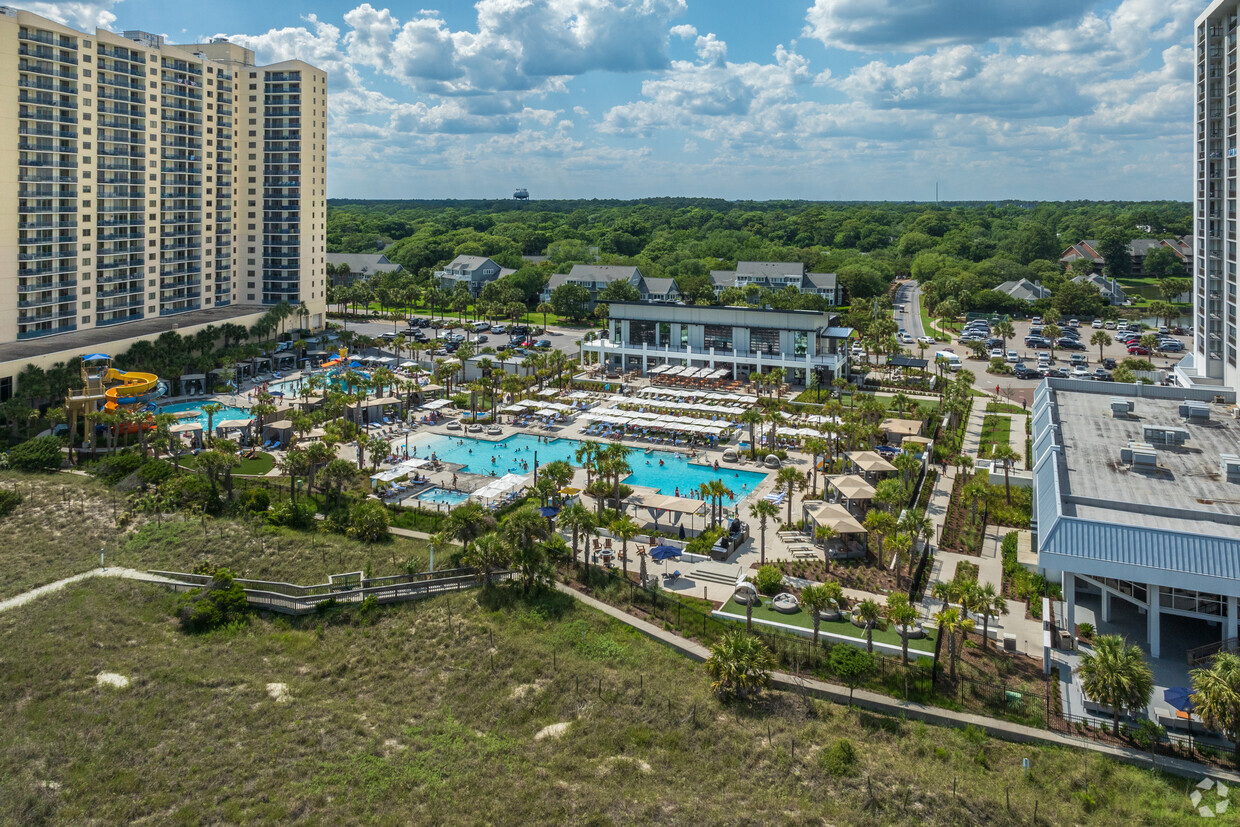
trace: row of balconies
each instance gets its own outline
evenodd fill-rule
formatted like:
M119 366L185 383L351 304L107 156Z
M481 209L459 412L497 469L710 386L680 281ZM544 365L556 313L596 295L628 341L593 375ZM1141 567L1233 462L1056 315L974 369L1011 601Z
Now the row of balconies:
M52 109L46 108L33 109L23 108L19 110L19 118L23 120L32 121L76 125L78 121L77 117L56 114Z
M76 129L68 129L61 127L32 126L27 124L19 127L18 134L25 136L32 136L65 139L73 139L77 137L77 133Z
M76 70L60 68L49 61L41 60L32 61L26 60L19 60L19 71L71 80L75 80L79 77Z
M77 298L75 292L63 292L58 294L49 293L30 298L19 299L16 306L20 309L58 305L70 302L76 303Z
M18 221L18 227L21 230L38 230L53 229L76 228L79 223L74 219L66 219L68 220L52 221L47 220L33 221Z
M104 59L100 59L97 64L100 71L109 72L119 75L127 75L145 78L146 72L142 67L132 66L127 63L114 60Z
M146 63L145 54L140 51L111 46L101 43L99 46L99 55L103 57L135 63L142 64Z
M18 55L37 59L57 62L70 65L78 65L78 58L71 53L48 48L21 43L18 48Z
M131 79L125 76L109 73L99 73L98 79L101 85L114 87L122 89L145 92L145 85L140 81Z
M57 35L50 32L22 27L19 31L19 40L50 45L60 49L67 49L75 52L79 49L76 40L62 35Z
M19 77L18 86L25 89L39 90L73 96L77 96L77 88L75 84L54 81L37 77L29 77L24 74Z

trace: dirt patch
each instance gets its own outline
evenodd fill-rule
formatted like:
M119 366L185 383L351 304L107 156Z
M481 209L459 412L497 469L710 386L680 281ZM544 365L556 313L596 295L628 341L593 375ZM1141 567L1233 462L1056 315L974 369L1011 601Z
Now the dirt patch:
M97 685L111 687L120 689L127 688L130 684L130 679L117 673L103 672L96 676Z
M535 695L542 691L548 682L544 679L540 679L532 683L519 685L513 688L511 695L512 700L521 700L528 696Z
M571 725L571 722L560 722L548 725L539 731L534 738L535 741L542 740L545 738L560 738L567 732Z
M267 683L266 688L267 693L276 703L285 703L291 701L291 697L286 683Z

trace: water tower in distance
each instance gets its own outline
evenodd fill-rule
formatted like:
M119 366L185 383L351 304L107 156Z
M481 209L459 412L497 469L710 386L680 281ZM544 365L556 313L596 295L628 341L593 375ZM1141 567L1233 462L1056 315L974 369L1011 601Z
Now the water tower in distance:
M528 189L524 188L519 188L514 191L513 198L517 200L528 201L529 197Z

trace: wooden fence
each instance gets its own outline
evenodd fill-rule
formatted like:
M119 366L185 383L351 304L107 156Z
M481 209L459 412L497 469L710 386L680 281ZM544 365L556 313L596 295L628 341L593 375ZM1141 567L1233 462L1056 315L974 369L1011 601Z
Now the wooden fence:
M242 587L250 605L255 608L293 615L303 615L315 612L321 604L358 604L372 596L380 604L412 601L483 585L483 575L473 569L461 568L438 572L355 580L351 586L347 576L333 576L330 583L307 586L277 582L251 580L236 578L235 582ZM185 592L201 588L211 582L212 576L179 572L152 571L149 573L175 581L167 584L174 591ZM508 579L511 575L507 572L492 573L493 579Z

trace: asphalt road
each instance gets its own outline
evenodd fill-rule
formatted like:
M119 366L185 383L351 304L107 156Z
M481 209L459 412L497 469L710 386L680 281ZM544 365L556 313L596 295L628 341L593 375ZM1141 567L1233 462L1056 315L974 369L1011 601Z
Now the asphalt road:
M901 283L897 290L894 303L896 308L893 315L898 327L905 330L915 339L924 335L919 306L920 300L920 288L918 283L914 281L906 281Z

